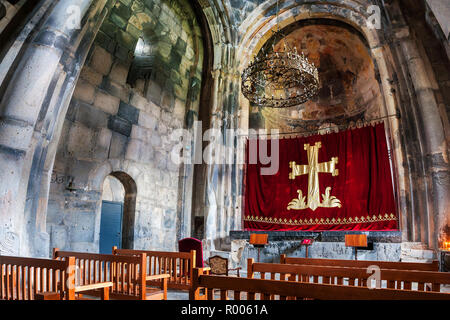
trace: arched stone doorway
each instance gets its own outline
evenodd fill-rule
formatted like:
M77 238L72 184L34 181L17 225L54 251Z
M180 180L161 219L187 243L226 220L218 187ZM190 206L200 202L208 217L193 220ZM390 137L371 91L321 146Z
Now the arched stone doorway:
M129 249L133 249L134 238L135 216L137 188L135 182L130 176L122 172L114 172L105 178L103 185L99 245L99 253L110 253L112 245L120 248Z

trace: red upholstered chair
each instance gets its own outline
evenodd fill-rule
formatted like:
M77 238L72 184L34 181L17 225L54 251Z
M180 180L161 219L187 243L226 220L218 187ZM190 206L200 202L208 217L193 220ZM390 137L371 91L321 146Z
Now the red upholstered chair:
M203 257L203 250L202 243L200 240L193 238L187 238L179 240L178 245L179 243L179 252L189 252L192 250L196 250L196 267L201 268L205 267L204 266Z

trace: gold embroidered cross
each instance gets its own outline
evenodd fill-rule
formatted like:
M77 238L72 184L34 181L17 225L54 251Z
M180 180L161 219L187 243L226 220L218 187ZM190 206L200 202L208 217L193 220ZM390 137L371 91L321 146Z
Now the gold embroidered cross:
M327 187L324 195L322 195L323 199L323 203L320 200L319 177L319 173L330 173L334 176L338 176L339 172L336 166L338 163L338 157L333 157L329 162L319 163L318 158L318 151L322 146L321 142L317 142L313 147L308 144L303 145L306 151L307 149L308 165L297 165L296 162L290 162L290 167L292 171L289 175L289 179L294 180L296 177L308 174L308 199L306 204L305 201L305 197L302 196L302 191L298 189L299 197L290 202L287 209L301 210L309 208L314 211L319 207L341 207L341 202L335 197L330 195L331 191L331 187Z

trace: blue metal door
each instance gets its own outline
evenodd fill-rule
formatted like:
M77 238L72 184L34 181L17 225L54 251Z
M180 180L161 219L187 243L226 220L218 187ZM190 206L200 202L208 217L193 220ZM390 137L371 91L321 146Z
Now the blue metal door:
M122 224L123 208L123 204L119 202L102 201L101 221L100 232L100 253L105 254L112 254L112 246L116 246L121 249L122 241Z

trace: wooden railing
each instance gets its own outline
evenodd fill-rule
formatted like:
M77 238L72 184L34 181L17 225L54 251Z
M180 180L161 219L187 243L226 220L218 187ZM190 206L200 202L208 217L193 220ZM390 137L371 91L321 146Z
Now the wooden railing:
M75 257L75 265L77 270L76 277L77 285L93 285L104 282L112 282L112 287L110 295L112 299L137 299L141 300L158 299L167 299L167 281L168 275L160 275L156 277L147 277L145 270L147 269L147 258L145 254L129 256L121 255L112 255L72 252L67 252L54 249L52 258L65 260L71 257ZM159 280L159 288L147 288L147 280L155 281ZM96 295L95 290L86 294Z
M117 247L113 247L113 254L134 256L140 254L145 254L147 258L147 275L150 276L164 274L169 274L168 283L168 288L183 290L189 290L191 285L192 272L196 265L195 264L196 251L194 250L188 253L182 252L173 252L151 251L139 250L117 249Z
M255 273L259 273L260 277L264 279L268 276L272 280L276 279L310 283L315 283L332 284L365 287L375 287L380 288L384 286L391 289L406 290L431 291L440 292L442 285L450 284L450 273L424 271L402 270L371 268L355 268L328 266L306 265L275 264L263 263L254 263L254 259L248 259L247 278L255 278Z
M69 277L74 275L69 273L74 270L75 263L73 258L64 261L4 256L0 256L0 299L5 300L30 300L43 299L50 294L55 299L55 294L61 299L75 299L75 288L68 289L67 284Z
M308 299L331 300L450 300L450 293L444 293L388 289L371 289L364 287L358 287L338 285L306 283L287 281L242 278L221 276L205 275L202 269L196 267L193 274L193 283L190 295L190 300L226 300L230 299L239 300L287 300Z
M280 257L280 263L283 264L311 265L324 266L347 267L366 268L370 266L375 265L382 269L408 270L429 271L439 271L439 261L434 261L430 263L397 262L377 261L351 260L320 259L300 258L287 257L283 253Z

